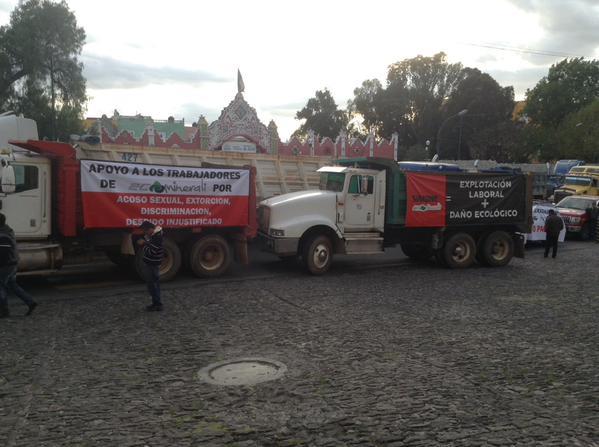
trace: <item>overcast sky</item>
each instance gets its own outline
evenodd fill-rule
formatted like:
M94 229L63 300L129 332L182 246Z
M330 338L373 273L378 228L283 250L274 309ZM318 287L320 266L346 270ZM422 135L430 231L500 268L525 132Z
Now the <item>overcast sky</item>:
M445 51L451 62L461 62L490 73L503 85L513 85L518 99L547 72L548 66L566 56L599 57L599 0L459 0L365 1L343 0L259 1L106 0L100 1L68 0L88 36L82 55L90 98L88 116L111 115L115 107L122 114L142 113L161 120L173 115L190 123L202 113L212 122L236 94L236 71L241 68L246 88L245 97L257 110L260 118L265 124L274 119L284 140L299 125L293 116L317 90L328 86L340 106L344 107L356 87L365 79L378 78L384 81L388 65L405 58ZM18 0L0 0L0 24L8 23L10 11Z

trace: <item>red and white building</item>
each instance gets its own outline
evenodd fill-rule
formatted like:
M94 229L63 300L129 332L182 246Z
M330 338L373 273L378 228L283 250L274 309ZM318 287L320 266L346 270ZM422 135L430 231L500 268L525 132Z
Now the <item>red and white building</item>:
M340 158L375 157L397 159L398 137L395 133L390 140L376 140L372 134L365 141L355 138L350 138L343 132L334 140L311 135L305 140L294 137L286 142L282 142L279 137L276 124L272 121L266 126L260 121L254 108L249 105L240 90L229 105L222 110L218 119L209 124L202 115L192 127L186 127L171 117L166 121L155 122L149 116L125 117L128 121L123 121L122 117L87 119L98 126L102 144L165 148L178 148L194 150L225 151L235 152L258 153L287 156L322 156ZM124 122L135 123L129 127L119 128L118 124Z

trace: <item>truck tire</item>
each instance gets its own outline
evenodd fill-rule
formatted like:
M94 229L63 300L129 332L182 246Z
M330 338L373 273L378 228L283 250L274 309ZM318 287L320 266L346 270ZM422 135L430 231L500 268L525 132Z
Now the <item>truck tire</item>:
M476 245L474 239L469 235L465 233L457 233L450 237L445 243L443 249L443 258L447 266L453 269L462 268L466 268L472 265L476 257Z
M194 242L189 253L189 266L193 274L198 277L216 277L225 273L229 268L232 262L232 256L230 247L227 241L222 236L215 234L207 234Z
M164 252L165 256L160 266L160 281L167 282L175 278L181 268L182 260L181 252L178 245L169 238L165 238L163 241ZM143 259L143 250L139 249L137 252L135 259L135 264L136 270L139 276L144 280Z
M329 238L325 235L317 234L307 239L304 243L302 249L302 260L307 271L313 275L321 275L325 273L329 270L332 263L333 253L332 244Z
M484 264L493 267L499 267L507 265L511 260L514 254L514 242L511 236L507 232L501 231L496 231L486 236L482 244L482 249L481 258Z
M433 255L433 251L421 245L413 244L409 244L401 244L401 248L403 253L408 257L415 260L420 261L426 261L430 259Z

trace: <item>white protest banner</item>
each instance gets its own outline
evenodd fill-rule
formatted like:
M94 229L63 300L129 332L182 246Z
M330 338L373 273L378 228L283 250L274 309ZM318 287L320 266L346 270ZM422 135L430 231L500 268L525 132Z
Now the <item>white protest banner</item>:
M535 204L532 209L533 219L532 232L526 235L527 241L542 241L546 240L545 223L549 210L552 209L557 212L556 208L552 205L548 204ZM564 224L564 229L560 232L559 241L562 242L565 240L566 230Z
M220 169L154 165L87 160L81 160L81 183L84 217L84 227L89 228L122 228L139 226L145 219L166 227L227 226L243 226L248 224L249 188L249 171L245 169Z

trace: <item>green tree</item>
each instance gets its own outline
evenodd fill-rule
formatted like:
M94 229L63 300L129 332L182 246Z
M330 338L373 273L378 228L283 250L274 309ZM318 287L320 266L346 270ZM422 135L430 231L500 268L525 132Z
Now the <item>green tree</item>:
M298 129L294 133L295 136L306 136L309 130L313 130L317 136L324 137L328 137L334 139L339 135L340 131L346 127L348 122L348 116L344 111L339 109L329 90L325 88L324 90L316 91L314 97L309 99L305 107L296 113L296 119L301 120L305 120Z
M354 89L354 99L348 102L348 111L353 115L360 115L363 121L363 125L370 131L377 133L381 131L382 126L380 105L381 96L384 90L378 78L364 81L360 87Z
M547 75L540 80L532 90L528 90L526 96L526 106L523 112L531 118L534 124L556 128L566 116L589 104L599 97L599 60L586 60L582 58L564 59L564 60L551 66Z
M28 0L21 3L11 12L10 24L0 27L0 108L13 110L36 120L42 137L66 139L70 133L80 132L82 128L81 120L86 100L86 84L82 72L83 66L79 59L85 39L85 31L77 25L76 17L64 0L58 3L48 0Z
M419 56L392 64L389 68L386 87L376 79L364 81L361 86L354 90L354 98L348 105L353 114L362 116L365 126L380 136L388 137L394 132L398 132L400 143L404 153L416 153L429 139L435 149L439 129L445 120L468 108L468 113L461 120L457 118L447 122L440 137L443 144L443 157L453 157L457 155L460 124L462 125L462 154L468 157L468 141L473 135L490 127L494 128L479 137L478 141L482 141L489 135L502 129L511 131L510 122L514 105L513 87L501 87L490 75L473 68L465 68L459 63L449 63L444 52L430 57ZM416 148L408 152L408 148Z
M363 120L363 125L371 132L380 137L389 137L395 132L399 133L402 141L404 141L403 131L410 129L412 124L410 120L410 108L409 93L406 87L397 82L384 88L377 79L364 81L360 87L354 89L354 99L349 101L348 108L352 116L360 116Z
M478 133L482 133L477 141L490 141L487 137L494 135L502 140L501 130L506 131L511 140L515 133L513 123L511 123L514 106L514 92L513 87L502 87L488 74L474 68L466 68L462 70L463 78L453 90L450 96L442 108L442 120L450 119L439 135L443 158L456 156L458 151L460 125L462 132L460 155L467 157L470 151L469 143L472 137ZM489 148L490 153L496 154L491 158L503 161L509 160L508 147L503 143L501 151L497 145L494 151ZM462 117L453 119L459 112L467 109L466 114ZM476 151L480 154L481 149L479 145ZM471 153L469 157L475 157ZM483 158L479 156L475 158Z
M559 148L557 141L557 132L555 128L533 125L527 125L522 130L521 141L523 146L522 150L530 155L530 160L535 161L548 161L560 159Z
M407 96L407 110L401 110L401 126L398 130L403 138L404 144L408 146L418 144L423 146L425 141L433 139L441 122L441 107L445 103L464 77L463 65L459 63L448 63L446 53L440 52L431 57L419 56L392 64L389 68L387 78L387 94L397 99L392 103L399 103L398 99L403 95ZM400 120L396 116L395 121ZM387 133L391 129L386 128Z
M560 158L582 159L588 162L596 163L599 162L599 99L597 99L577 112L571 114L566 117L559 126L557 130L557 138L559 149L558 154Z
M523 143L523 130L513 121L505 120L485 128L473 134L468 141L469 152L472 159L493 160L502 163L510 162L521 163L529 162L535 155L528 146Z
M425 140L433 140L441 121L441 107L463 77L461 63L449 64L444 53L438 53L431 57L418 56L389 65L386 87L377 80L367 80L354 90L354 98L350 103L353 112L362 116L364 120L364 124L379 136L388 137L396 131L399 135L400 143L404 151L411 147L424 147Z
M403 151L400 151L400 161L421 161L430 160L430 154L428 154L425 146L418 145L414 145L404 149Z

